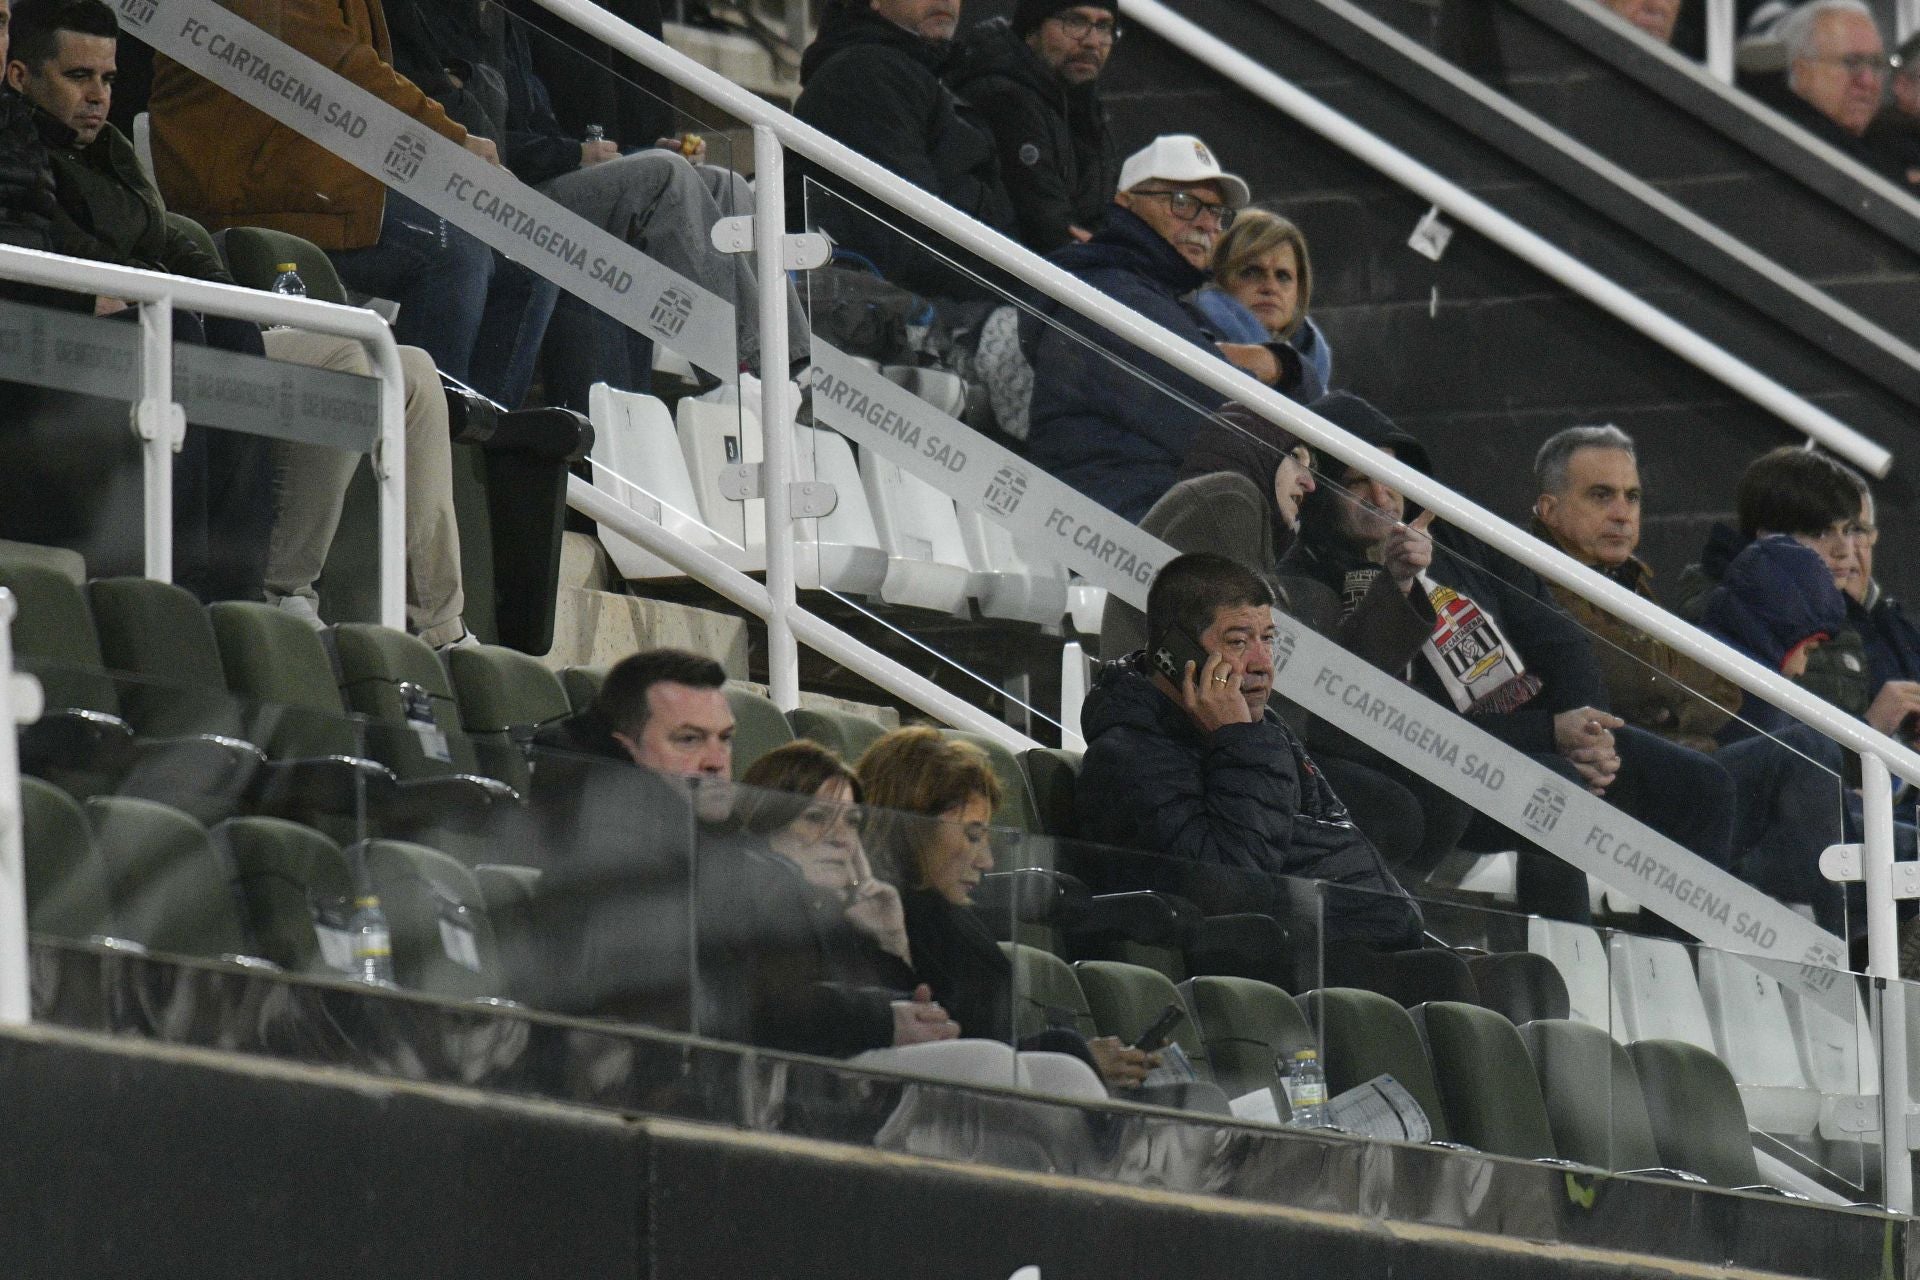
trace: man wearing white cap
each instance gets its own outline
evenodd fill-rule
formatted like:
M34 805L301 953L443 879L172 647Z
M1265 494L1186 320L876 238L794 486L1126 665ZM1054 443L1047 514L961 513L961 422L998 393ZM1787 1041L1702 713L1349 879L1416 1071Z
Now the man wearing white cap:
M1220 343L1189 296L1207 281L1215 242L1250 198L1246 181L1223 170L1207 145L1192 135L1165 135L1125 160L1107 224L1087 242L1059 249L1050 260L1169 331L1238 365L1261 381L1287 392L1300 383L1299 355L1284 345ZM1152 387L1074 337L1033 322L1023 328L1023 342L1037 372L1032 401L1029 447L1035 462L1115 512L1137 521L1172 484L1190 439L1206 420L1200 412ZM1220 396L1064 308L1054 308L1053 317L1193 404L1217 403Z

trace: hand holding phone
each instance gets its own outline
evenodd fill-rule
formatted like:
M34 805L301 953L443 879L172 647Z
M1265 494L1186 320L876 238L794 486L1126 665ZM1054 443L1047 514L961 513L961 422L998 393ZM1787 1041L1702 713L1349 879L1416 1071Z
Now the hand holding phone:
M1139 1035L1131 1047L1152 1054L1165 1046L1173 1030L1186 1015L1181 1006L1176 1003L1167 1006L1159 1017Z

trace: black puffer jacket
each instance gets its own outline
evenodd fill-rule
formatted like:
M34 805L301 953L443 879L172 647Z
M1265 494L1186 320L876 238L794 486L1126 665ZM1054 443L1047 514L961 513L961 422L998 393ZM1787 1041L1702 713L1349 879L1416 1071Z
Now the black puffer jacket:
M978 110L991 130L1023 243L1042 254L1072 242L1068 226L1097 231L1112 204L1119 173L1119 158L1095 84L1069 86L1052 73L1003 16L979 23L967 34L961 55L947 71L947 82Z
M1137 656L1105 668L1083 707L1083 728L1088 741L1076 794L1078 829L1084 839L1181 859L1275 876L1302 877L1365 892L1328 897L1328 936L1391 945L1413 941L1423 921L1375 849L1350 821L1346 809L1285 724L1271 711L1261 722L1225 726L1204 736L1183 709L1152 682Z
M34 121L32 107L12 91L0 90L0 243L46 251L50 246L51 220L56 212L55 189L47 151Z
M957 209L1010 237L1018 234L1011 203L1002 183L991 130L939 77L954 49L951 42L928 42L862 6L838 3L828 7L816 39L804 52L801 68L803 90L794 108L797 117ZM841 246L866 256L890 282L923 294L954 296L959 279L929 254L866 215L852 211L841 198L807 194L805 179L815 171L798 161L790 178L790 200L806 202L808 216ZM847 192L846 183L826 175L820 180L837 192ZM887 209L881 216L900 225L900 214Z

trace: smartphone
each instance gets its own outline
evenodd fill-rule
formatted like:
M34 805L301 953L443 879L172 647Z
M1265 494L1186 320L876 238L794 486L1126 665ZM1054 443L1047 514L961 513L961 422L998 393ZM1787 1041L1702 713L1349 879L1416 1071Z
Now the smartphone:
M1179 1004L1169 1004L1162 1013L1134 1042L1132 1047L1149 1053L1155 1052L1164 1047L1173 1029L1186 1015Z
M1196 638L1184 628L1176 625L1167 627L1146 651L1151 668L1160 673L1176 686L1182 685L1187 678L1185 668L1190 661L1194 664L1193 678L1197 681L1211 656Z

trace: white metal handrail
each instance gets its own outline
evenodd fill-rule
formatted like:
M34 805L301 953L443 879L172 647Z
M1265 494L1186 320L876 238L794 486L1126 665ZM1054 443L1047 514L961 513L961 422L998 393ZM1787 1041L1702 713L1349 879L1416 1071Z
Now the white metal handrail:
M17 727L38 719L40 712L39 684L30 676L14 674L11 634L17 606L13 593L0 587L0 1025L27 1023L31 1015L27 926L27 912Z
M1051 263L831 139L584 0L539 0L542 6L747 122L770 130L788 148L988 260L1227 399L1239 400L1334 456L1384 478L1443 519L1640 628L1851 749L1882 758L1894 774L1920 784L1920 755L1642 598L1609 581L1562 552L1323 419L1229 365L1146 320Z
M367 346L381 388L379 441L373 460L379 493L379 622L397 629L405 629L405 510L404 377L395 340L385 321L368 310L8 246L0 246L0 278L123 300L141 305L141 403L135 406L135 423L144 438L146 576L171 581L171 483L173 442L167 424L178 416L172 389L172 311L176 306L270 325L281 324L358 340Z

